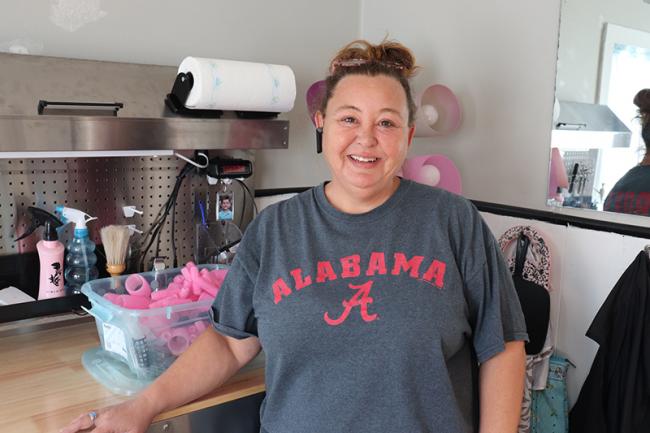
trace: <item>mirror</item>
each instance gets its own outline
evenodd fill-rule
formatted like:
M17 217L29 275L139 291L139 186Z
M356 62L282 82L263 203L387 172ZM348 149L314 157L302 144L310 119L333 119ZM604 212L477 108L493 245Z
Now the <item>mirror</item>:
M562 0L551 152L547 201L548 205L587 209L623 212L624 196L612 194L606 199L619 180L642 161L646 153L646 147L641 135L641 129L633 99L639 90L650 87L650 0ZM636 203L632 212L629 207L624 212L650 216L650 185L646 185L648 194L638 194L632 198Z

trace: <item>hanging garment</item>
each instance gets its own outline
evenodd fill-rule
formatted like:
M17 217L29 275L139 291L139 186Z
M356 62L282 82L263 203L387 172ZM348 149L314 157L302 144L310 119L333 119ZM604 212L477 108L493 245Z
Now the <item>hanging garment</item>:
M520 233L517 241L513 279L519 300L524 314L529 341L525 345L526 355L537 355L543 351L545 341L547 336L550 319L550 296L548 290L543 286L533 281L529 281L523 277L523 268L526 261L530 240L524 233Z
M517 291L542 287L550 293L550 254L547 244L539 233L533 228L529 226L515 226L505 232L499 239L499 245L504 254L505 259L511 271L515 275L513 279L518 282ZM549 360L554 348L554 337L552 324L548 319L548 326L540 349L538 341L534 344L539 352L529 354L527 349L525 386L518 433L526 433L530 432L531 402L531 390L542 390L546 388L549 369ZM522 252L520 241L523 237L527 241L522 265L522 256L517 261L517 249ZM547 303L546 315L550 306ZM525 320L529 321L530 315ZM522 309L525 309L522 301Z
M531 417L531 433L568 433L568 395L566 383L566 379L568 368L570 362L564 357L553 355L550 359L550 365L548 379L546 388L540 391L536 390L532 390Z
M570 413L570 433L637 433L650 431L650 260L647 254L642 251L622 275L601 307L588 330L586 335L600 345L588 376L581 390L577 401Z

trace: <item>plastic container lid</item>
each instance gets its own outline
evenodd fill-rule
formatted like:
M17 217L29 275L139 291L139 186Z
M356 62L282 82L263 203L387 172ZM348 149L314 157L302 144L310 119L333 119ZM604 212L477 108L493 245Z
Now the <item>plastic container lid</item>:
M111 355L99 347L87 350L82 356L82 364L96 381L114 393L120 395L131 396L139 392L154 381L140 379L129 369L128 365L116 359ZM239 371L243 372L265 367L265 354L261 351L258 355Z
M149 385L152 381L138 378L130 369L127 364L116 359L111 355L99 347L85 351L82 356L82 364L95 380L115 394L130 396L135 394Z

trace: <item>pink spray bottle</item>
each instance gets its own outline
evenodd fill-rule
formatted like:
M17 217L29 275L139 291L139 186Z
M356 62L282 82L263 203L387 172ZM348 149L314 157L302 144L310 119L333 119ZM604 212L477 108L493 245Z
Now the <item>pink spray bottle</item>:
M40 267L39 287L38 300L60 297L65 295L63 272L64 255L65 247L58 239L57 228L64 224L55 216L44 210L34 207L28 207L28 211L32 218L32 223L25 233L15 240L18 241L30 235L40 226L44 226L44 230L43 239L39 241L36 245L39 257Z

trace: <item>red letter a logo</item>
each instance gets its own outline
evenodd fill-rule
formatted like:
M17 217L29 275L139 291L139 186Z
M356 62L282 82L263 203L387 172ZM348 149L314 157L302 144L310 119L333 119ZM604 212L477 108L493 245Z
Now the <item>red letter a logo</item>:
M338 319L331 319L326 311L324 314L324 319L328 325L333 326L339 325L345 321L354 307L359 306L361 315L365 322L371 322L377 318L377 314L368 314L368 304L372 304L373 300L369 295L373 282L374 281L369 281L361 285L355 285L349 284L349 288L357 290L350 300L344 300L342 303L344 310Z

